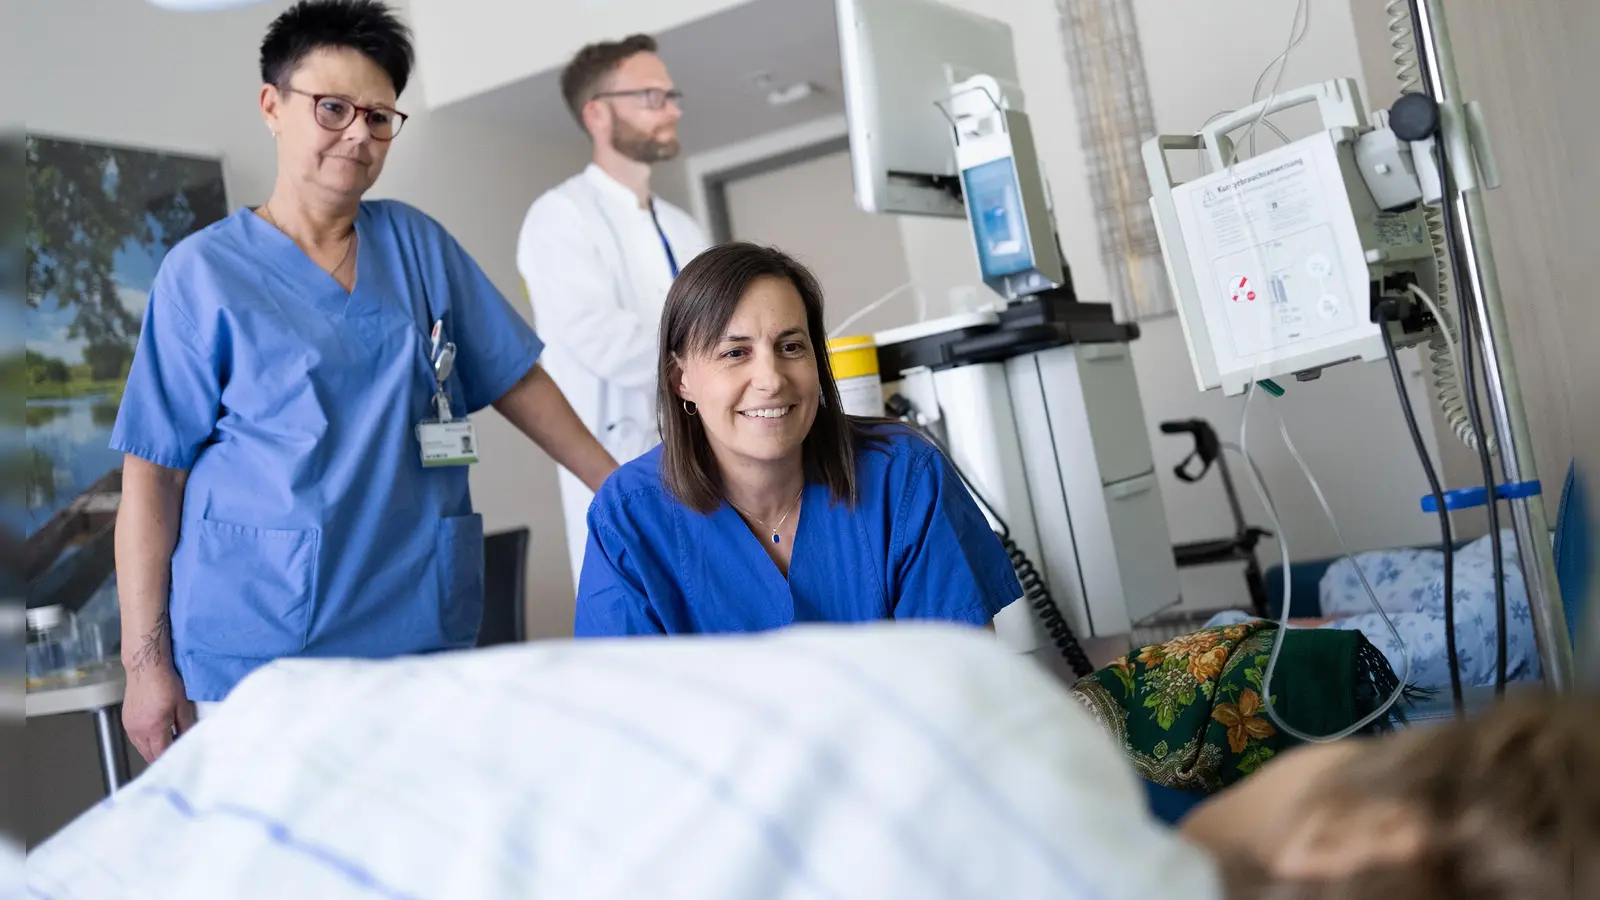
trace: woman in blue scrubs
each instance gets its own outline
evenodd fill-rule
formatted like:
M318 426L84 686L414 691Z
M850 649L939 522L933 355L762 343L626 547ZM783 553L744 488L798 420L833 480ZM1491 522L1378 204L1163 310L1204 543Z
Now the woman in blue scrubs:
M618 470L597 494L589 514L590 535L577 600L575 632L581 636L759 631L810 621L844 622L889 619L939 619L982 626L1023 593L1004 548L939 450L904 426L846 417L827 359L821 290L810 273L788 256L769 248L734 242L705 251L681 271L667 297L660 332L658 405L664 443Z
M395 107L413 64L408 31L383 4L369 0L311 0L291 7L272 24L261 47L260 110L277 146L277 176L270 198L184 240L167 255L154 282L111 444L126 455L116 549L127 685L123 721L136 748L152 761L194 720L196 703L220 702L247 673L277 658L298 656L383 657L472 646L482 617L483 532L469 495L467 464L477 456L469 415L491 405L583 481L597 488L616 466L537 363L542 343L455 240L430 217L397 201L364 201L406 119Z

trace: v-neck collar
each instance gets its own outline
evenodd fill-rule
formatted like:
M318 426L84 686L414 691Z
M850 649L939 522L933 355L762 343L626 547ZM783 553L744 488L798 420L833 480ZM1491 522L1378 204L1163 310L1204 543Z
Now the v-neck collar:
M287 234L257 213L256 208L243 207L239 213L245 220L245 231L252 246L259 247L277 272L299 294L325 310L337 315L343 315L369 279L370 240L366 221L367 209L363 203L354 222L356 245L352 251L355 255L355 279L349 292L329 273L323 269Z
M767 552L765 544L771 535L758 535L750 529L738 511L725 499L714 515L719 521L720 527L735 531L735 545L745 548L745 552L758 554L753 567L761 572L763 577L792 600L792 585L808 523L812 517L806 513L812 505L812 496L816 486L806 481L798 504L795 533L791 539L788 575L784 574Z

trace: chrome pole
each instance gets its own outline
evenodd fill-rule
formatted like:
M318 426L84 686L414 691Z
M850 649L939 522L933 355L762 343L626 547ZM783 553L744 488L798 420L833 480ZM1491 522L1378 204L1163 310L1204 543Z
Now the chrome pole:
M126 785L129 780L129 765L123 729L120 722L121 704L114 705L93 710L104 785L107 797Z
M1456 179L1457 195L1447 197L1441 212L1450 219L1460 240L1451 248L1455 289L1471 291L1479 325L1477 334L1505 479L1515 483L1539 478L1488 231L1481 187L1474 177L1464 185ZM1565 692L1575 687L1575 658L1557 581L1547 516L1542 495L1508 500L1522 566L1545 683L1550 689ZM1441 0L1421 0L1412 4L1418 61L1441 112L1441 142L1450 157L1450 169L1474 166L1466 119Z

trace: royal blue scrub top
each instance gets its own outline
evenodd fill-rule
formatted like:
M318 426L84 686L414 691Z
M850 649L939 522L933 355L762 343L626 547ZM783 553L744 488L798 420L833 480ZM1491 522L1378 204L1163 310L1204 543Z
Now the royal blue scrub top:
M747 632L777 628L800 622L842 622L893 619L938 619L982 625L1023 593L1006 551L941 453L927 441L904 429L885 427L883 446L860 449L857 455L859 501L854 508L834 501L826 484L806 484L786 579L735 510L725 504L707 516L679 503L661 482L661 446L618 469L604 484L589 510L589 537L576 605L575 632L578 636Z
M473 645L481 619L483 550L482 518L472 512L467 467L423 468L415 427L430 415L434 381L427 353L432 322L443 318L443 339L457 345L457 361L447 383L454 415L463 417L496 401L530 371L542 349L540 340L451 236L425 214L396 201L362 202L357 219L356 282L348 293L279 230L244 208L172 248L155 278L112 438L112 448L173 469L188 470L179 541L171 562L170 616L175 660L191 700L218 701L251 670L277 658L292 656L384 657Z

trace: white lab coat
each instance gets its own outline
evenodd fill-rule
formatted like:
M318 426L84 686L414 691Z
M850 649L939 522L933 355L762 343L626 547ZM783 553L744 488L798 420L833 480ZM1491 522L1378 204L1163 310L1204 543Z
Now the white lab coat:
M542 195L528 210L518 241L517 263L531 302L539 335L547 344L541 361L582 420L620 464L632 460L659 442L655 405L658 358L657 334L664 301L674 276L649 208L642 208L635 194L592 163L585 170ZM586 516L593 492L564 468L558 475L574 585L580 573L587 535ZM680 269L708 246L704 232L689 214L657 197L654 210Z

